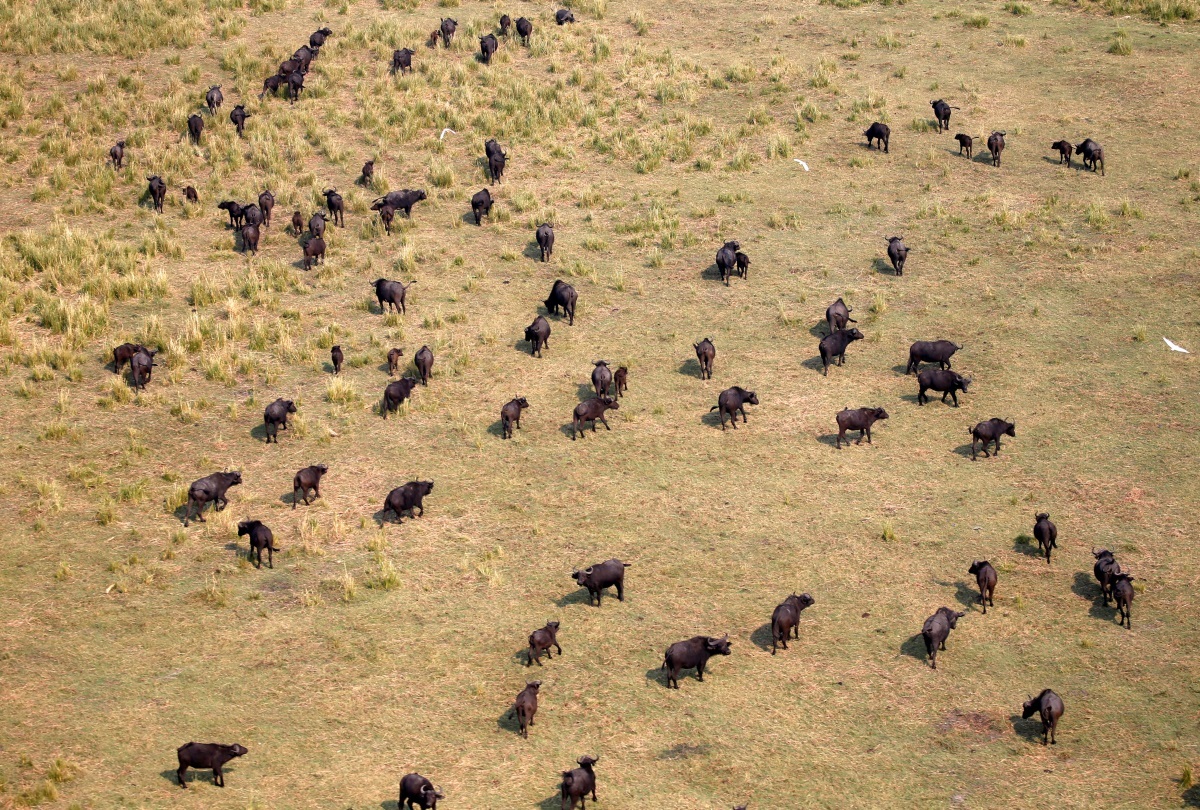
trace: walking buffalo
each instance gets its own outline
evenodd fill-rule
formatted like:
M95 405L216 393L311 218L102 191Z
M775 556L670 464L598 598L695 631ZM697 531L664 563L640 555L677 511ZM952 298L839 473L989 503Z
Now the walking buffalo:
M772 655L776 655L777 645L782 645L783 649L788 649L787 640L795 631L795 637L799 638L798 625L801 612L815 603L813 599L808 593L798 595L793 593L774 609L771 619L772 645Z
M153 367L158 365L153 361L157 351L144 348L133 354L130 360L131 375L135 390L140 388L144 390L147 383L151 380Z
M952 396L954 407L958 407L957 391L967 392L972 378L962 376L956 372L949 370L927 368L918 372L917 376L919 385L918 404L923 406L929 399L925 391L930 390L942 393L941 401L945 402L947 396Z
M605 360L593 361L594 369L591 375L591 381L597 397L607 396L612 382L612 374Z
M528 738L528 728L533 725L538 706L538 696L540 687L542 683L540 680L530 681L518 695L508 716L511 718L515 716L519 723L520 733L524 738Z
M415 53L411 48L398 49L394 51L391 64L391 72L394 76L397 73L412 72L412 57Z
M1059 165L1065 162L1070 167L1071 163L1071 159L1074 149L1073 145L1068 140L1060 140L1051 144L1051 149L1057 150L1059 154Z
M187 509L185 513L185 528L189 525L193 509L195 508L195 517L200 522L206 522L201 513L206 503L213 503L216 511L222 511L228 503L227 491L230 487L242 484L242 478L240 472L218 472L197 480L190 485L188 492Z
M512 438L514 425L516 429L520 429L520 422L521 412L529 407L529 404L525 397L519 397L511 400L502 407L501 414L502 438Z
M616 559L611 559L602 563L596 564L581 571L577 570L572 572L571 576L580 585L588 589L588 601L591 606L593 598L597 607L601 604L602 590L608 587L616 587L618 601L624 602L623 588L625 569L632 565Z
M495 35L489 33L479 39L480 44L481 58L484 64L490 64L492 58L498 48L498 42Z
M1055 524L1051 522L1049 513L1036 513L1035 518L1035 525L1033 529L1034 536L1038 543L1040 549L1044 555L1048 565L1050 563L1052 550L1056 547L1057 529Z
M884 408L864 408L850 409L846 408L835 416L838 427L837 448L839 450L847 430L857 430L861 433L855 444L860 444L864 436L871 445L871 427L876 421L887 420L889 416Z
M525 330L525 340L530 343L531 356L534 355L542 357L542 347L548 347L548 341L551 331L548 321L542 316L538 315L530 325Z
M935 101L930 102L939 126L939 133L944 130L948 132L951 113L952 107L943 100L940 99Z
M1104 162L1103 149L1098 143L1088 137L1081 143L1075 147L1075 152L1082 157L1085 168L1090 168L1094 173L1098 167L1103 177L1104 173Z
M1096 560L1094 566L1094 575L1101 587L1102 595L1105 605L1109 603L1112 593L1112 585L1117 574L1121 573L1121 569L1112 552L1106 549L1091 552Z
M740 248L740 244L737 240L727 241L716 253L715 263L723 282L728 286L732 274L737 262L736 256L737 252Z
M391 206L385 204L378 209L380 220L385 229L385 233L390 236L395 213L395 209Z
M934 341L916 341L910 346L908 362L905 373L908 374L919 370L920 362L937 363L941 369L952 369L950 359L956 351L962 350L962 346L946 340L938 340Z
M848 347L852 342L863 339L864 335L856 328L835 331L821 339L818 349L822 360L824 376L828 376L828 368L835 361L838 366L844 365L845 359L845 353Z
M956 612L947 607L942 607L924 622L921 633L926 647L932 669L936 669L936 657L939 649L946 650L945 643L951 630L955 629L957 620L966 614L962 612Z
M334 33L327 27L323 27L309 36L309 46L316 49L322 48L326 41L326 39Z
M167 190L166 184L159 175L155 175L147 178L148 184L148 190L155 210L159 213L163 213L163 206Z
M110 159L115 169L119 170L123 168L124 154L126 143L125 139L116 142L109 152Z
M412 810L416 808L423 810L436 810L438 800L444 798L444 794L434 787L431 781L418 773L410 773L403 777L400 784L399 801L397 805L398 810Z
M568 23L575 23L576 21L572 12L568 9L560 9L556 11L555 16L556 23L561 26Z
M385 205L389 205L395 209L403 211L406 217L411 218L411 211L416 203L428 199L425 190L418 190L402 189L402 190L390 192L384 196L375 200L370 208L377 211Z
M423 503L423 498L432 492L434 485L434 481L412 481L391 491L385 500L383 512L392 511L396 513L396 523L402 523L402 514L407 511L413 519L424 514Z
M239 744L225 745L221 744L189 742L177 749L178 767L176 772L180 787L186 789L185 776L188 768L213 770L213 783L218 787L225 788L222 767L232 759L245 755L249 751Z
M502 36L508 36L509 30L512 24L511 17L507 14L502 14L499 20L499 31Z
M331 361L335 375L338 375L344 362L344 354L339 344L331 347Z
M335 189L326 189L321 193L326 197L327 206L334 224L340 227L344 227L344 202L342 197Z
M612 430L604 416L605 412L610 409L614 410L619 409L619 402L606 396L602 396L581 402L574 408L572 422L572 441L576 440L576 433L582 434L586 439L586 426L588 422L592 423L593 432L597 431L596 420L605 424L607 430Z
M291 221L291 224L293 235L299 236L303 228L303 218L300 211L294 211Z
M442 18L439 28L442 38L444 47L449 48L454 37L457 25L457 21L449 18Z
M308 240L303 247L303 264L306 271L310 269L314 264L323 264L325 260L326 246L324 241L321 237L317 236Z
M560 785L561 810L573 810L578 802L581 808L586 808L586 795L590 792L594 803L598 801L596 794L596 783L593 765L598 762L598 758L585 755L578 758L577 762L581 767L562 772L562 781Z
M734 386L723 391L719 396L717 405L710 408L710 413L714 410L718 411L723 432L725 428L725 421L728 416L733 427L736 431L736 417L739 410L743 417L743 423L747 423L747 417L745 409L745 404L758 405L759 401L755 392L746 390L738 386Z
M555 238L554 230L552 224L544 223L537 227L535 234L535 238L540 250L541 261L548 262L552 254Z
M879 145L885 153L889 153L890 127L882 123L874 122L863 132L868 141L868 147L871 148L874 141L878 141Z
M1006 132L1000 131L993 131L987 140L987 145L992 157L992 162L994 167L1000 167L1001 163L1001 154L1005 147L1005 138Z
M387 355L388 371L389 375L394 375L397 371L399 367L399 360L403 355L403 351L398 348L393 348L388 351Z
M983 612L986 616L988 604L994 607L994 592L997 582L997 573L988 560L974 560L969 567L968 573L975 575L980 592L980 602L983 607Z
M269 228L272 220L272 214L276 201L275 197L270 190L265 190L258 196L258 203L263 215L263 226Z
M853 309L847 306L841 297L840 297L828 307L825 314L828 329L830 334L845 329L848 323L858 323L855 319L850 318L849 316Z
M624 366L620 366L614 373L613 378L613 382L615 386L617 398L620 398L627 390L628 369Z
M985 458L989 457L988 447L990 443L995 442L995 447L992 455L998 455L1001 447L1001 437L1007 435L1015 438L1015 423L998 418L993 418L986 421L978 423L975 427L969 430L971 441L972 460L976 460L976 444L981 442L981 448L984 454Z
M705 338L699 343L693 344L700 368L700 373L701 379L711 379L714 360L715 360L716 350L711 338Z
M515 26L518 34L524 45L529 45L529 39L533 30L532 22L524 17L521 17L516 20Z
M428 380L431 375L432 369L434 362L434 354L427 345L423 345L416 353L413 358L415 366L420 376L421 385L428 385Z
M319 487L321 479L328 471L328 467L323 464L308 466L298 471L294 477L293 486L293 509L295 509L298 501L302 500L306 506L310 504L309 495L311 489L313 499L320 497Z
M393 312L406 313L406 291L417 282L410 282L407 286L398 281L392 281L380 278L373 282L378 303L382 312L386 312L389 306Z
M238 537L249 535L249 545L247 558L255 563L256 567L261 569L262 553L265 548L268 553L268 566L273 570L273 552L280 549L273 546L273 532L258 520L249 520L238 523Z
M288 415L297 412L294 402L280 398L268 405L264 412L264 421L266 432L266 443L269 444L273 438L278 444L278 438L277 434L279 429L287 430Z
M223 100L223 96L220 84L212 87L207 91L205 101L211 115L215 115L216 110L222 106Z
M260 235L260 231L257 224L247 224L241 229L242 247L243 252L257 253Z
M576 310L577 294L575 287L557 278L552 285L552 289L544 304L549 314L556 315L561 307L563 314L568 316L569 325L573 325L574 314Z
M1118 611L1119 622L1131 630L1131 608L1135 593L1132 583L1134 578L1126 573L1118 573L1113 576L1111 589L1115 605Z
M897 236L884 238L888 240L887 254L897 276L902 276L904 271L904 266L910 249L904 244L903 237Z
M541 667L540 657L544 652L548 658L552 658L550 647L556 647L561 658L563 651L557 640L557 632L561 623L557 621L548 621L544 627L534 631L529 637L529 648L527 652L527 659L526 666L530 666L535 662Z
M732 653L727 633L721 637L696 636L688 640L677 642L669 646L664 655L664 661L661 669L668 670L667 681L668 689L673 683L675 689L679 689L678 676L682 669L696 668L698 681L703 682L704 669L710 657L717 654L727 656Z
M113 349L113 353L114 373L119 374L123 365L131 362L133 357L140 352L145 352L149 353L150 350L140 344L125 343Z
M327 218L323 212L317 211L311 217L308 224L308 229L311 237L322 238L326 228Z
M413 390L419 382L416 378L402 377L401 379L388 384L385 388L381 410L385 420L389 413L398 409L405 399L409 398Z
M493 205L493 200L488 189L485 188L473 195L471 199L471 204L472 212L477 226L481 225L482 219L485 215L490 217L490 212Z
M240 229L244 223L243 207L235 201L231 200L226 200L218 204L218 209L226 211L230 220L230 227L236 229Z
M960 133L955 135L955 140L960 144L960 156L964 154L964 149L966 157L971 158L973 154L973 144L974 138L969 135Z
M200 142L204 127L203 119L199 115L191 114L187 121L187 129L190 140L195 144L199 144Z
M1043 726L1044 744L1056 744L1055 732L1058 721L1064 713L1064 706L1060 697L1050 689L1045 689L1036 697L1032 697L1023 704L1022 719L1030 719L1035 712L1039 714Z

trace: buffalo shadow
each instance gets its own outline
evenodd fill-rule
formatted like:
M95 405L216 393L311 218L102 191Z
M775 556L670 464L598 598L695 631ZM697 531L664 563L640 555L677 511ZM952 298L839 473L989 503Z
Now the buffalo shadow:
M523 252L524 256L541 264L541 249L536 240L537 239L532 239L527 244Z
M885 259L876 257L872 262L872 268L877 274L884 275L899 276L889 261Z
M771 648L773 639L771 622L766 622L751 633L749 637L751 642L762 650L769 652Z
M1060 157L1054 156L1043 155L1042 160L1047 163L1060 166L1066 165L1071 169L1077 168L1073 161L1068 164L1063 164Z
M215 773L209 769L198 769L189 767L184 776L186 782L191 783L197 781L197 777L204 779L206 774L209 783L215 786ZM180 784L177 778L177 768L173 769L169 769L159 772L161 776L177 788ZM222 772L223 776L227 777L231 774L236 772L236 768L231 766L233 760L222 765Z
M1043 728L1040 715L1035 713L1031 718L1025 719L1019 714L1011 714L1009 719L1015 733L1028 742L1041 744L1043 735Z
M824 365L820 353L814 357L809 358L801 363L802 367L812 370L819 374L824 375Z
M722 425L719 411L714 409L703 414L700 419L701 423L715 429L720 430ZM728 418L725 423L728 424Z
M514 734L520 738L520 726L515 714L513 707L515 703L515 695L512 702L497 719L497 725L500 729Z
M561 787L560 791L544 799L536 806L538 810L562 810Z
M952 452L964 458L969 459L971 458L972 445L968 442L957 446ZM983 458L981 450L976 452L979 459Z
M1044 552L1034 539L1029 539L1024 535L1020 535L1013 540L1013 551L1017 552L1029 557L1040 558L1044 558Z
M1190 807L1200 807L1200 785L1196 785L1183 792L1182 797L1185 806Z
M1090 600L1089 616L1093 618L1113 622L1118 614L1114 599L1106 605L1103 598L1103 593L1100 583L1094 579L1094 575L1086 572L1076 572L1074 578L1071 590L1076 595Z
M259 423L252 427L249 432L250 436L255 439L266 442L267 436L266 426L265 423ZM282 432L282 427L280 427L280 432Z
M594 603L590 598L590 592L582 586L577 587L579 588L566 593L562 596L554 601L555 605L560 608L564 608L571 605L580 604L591 607L595 607ZM615 589L611 588L606 590L611 592L611 598L615 600ZM602 593L602 598L601 605L603 605L603 597L610 593Z
M588 383L578 383L576 393L578 399L581 403L597 397L595 390L589 381ZM610 383L610 389L613 387Z
M982 139L982 148L976 149L971 160L974 163L982 163L987 165L987 167L992 168L992 158L991 153L987 147L986 138Z
M503 420L498 418L495 422L488 426L486 430L488 434L499 438L503 438ZM517 430L514 425L514 438Z
M901 654L923 661L928 661L928 652L925 645L922 633L917 633L906 640L901 644L900 649Z
M819 339L827 336L830 334L828 322L823 320L817 322L808 330L810 335Z
M910 376L908 370L908 363L901 363L903 364L898 364L892 367L892 371L899 376L905 377ZM918 373L920 369L918 366Z
M647 670L645 674L646 679L669 690L674 691L673 688L667 686L667 670L663 668L662 663ZM680 671L681 680L686 679L686 671Z
M398 800L387 800L380 803L381 810L402 810L401 806Z
M973 587L968 581L959 580L954 583L956 590L955 597L959 604L963 606L968 614L978 612L982 613L982 606L980 602L980 593L977 586Z
M690 358L682 362L678 369L678 373L685 376L693 377L699 379L701 374L701 368L698 359L694 358Z
M699 275L701 279L716 280L721 282L722 279L719 267L714 262L701 270Z
M834 433L823 434L817 437L817 441L832 448L837 449L837 445L838 433L834 432ZM849 430L847 433L849 437Z

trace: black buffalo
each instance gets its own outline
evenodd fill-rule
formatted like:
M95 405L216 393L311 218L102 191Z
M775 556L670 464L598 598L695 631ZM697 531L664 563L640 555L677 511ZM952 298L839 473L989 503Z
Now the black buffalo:
M1075 147L1075 152L1082 157L1085 168L1090 168L1094 173L1099 168L1102 176L1105 174L1103 149L1098 143L1088 137L1081 143Z
M540 687L542 683L539 679L528 683L524 689L519 693L509 714L510 718L514 717L518 720L520 733L524 738L528 738L528 728L533 725L538 706L538 696Z
M223 96L220 84L212 87L207 91L205 101L211 115L215 115L216 110L222 106L223 100Z
M326 197L327 206L334 224L340 227L344 227L344 201L341 195L334 189L326 189L321 193Z
M1052 550L1056 548L1057 530L1056 525L1050 521L1049 513L1036 513L1035 518L1035 525L1033 529L1034 536L1038 543L1040 549L1043 553L1048 564L1050 563Z
M309 232L312 237L322 238L326 228L327 218L323 212L317 211L312 216L309 221L308 226Z
M264 420L266 432L266 443L271 443L272 439L278 444L278 438L277 434L279 429L287 430L288 426L287 422L289 414L297 412L294 402L279 398L265 408L264 415Z
M273 569L273 551L280 550L273 545L273 532L258 520L249 520L238 523L238 537L249 535L249 546L247 558L254 562L257 555L256 568L261 568L263 550L266 549L268 553L268 567Z
M968 573L975 575L980 592L980 602L983 607L983 612L986 616L988 604L994 607L994 592L997 582L997 573L988 560L974 560L969 567Z
M971 382L970 378L949 370L927 368L918 372L917 376L919 387L918 404L923 405L928 401L927 390L931 390L942 393L941 401L945 402L947 396L951 396L955 407L958 407L957 392L961 391L966 393Z
M962 350L962 346L946 340L938 340L934 341L916 341L910 347L906 374L918 371L920 362L937 363L941 369L952 369L950 359L956 351Z
M398 49L394 51L391 64L391 72L393 75L397 73L412 72L412 57L415 53L411 48Z
M852 342L863 339L864 335L856 328L837 330L823 337L819 343L819 351L823 366L824 375L828 377L828 368L835 360L838 367L845 363L845 353L848 347Z
M871 427L877 421L889 419L889 416L884 408L863 408L851 409L847 408L835 415L838 427L837 448L839 450L847 430L858 430L860 435L855 443L860 444L864 436L871 445Z
M679 689L678 676L681 670L692 668L697 669L697 679L703 683L704 669L710 657L717 654L727 656L732 653L727 633L721 637L696 636L690 639L674 643L667 648L661 669L667 670L667 687Z
M413 358L415 366L419 374L422 385L428 385L428 380L431 375L434 362L434 354L427 345L423 345L416 353Z
M798 624L802 611L814 604L813 598L807 593L799 595L793 593L774 609L771 619L772 645L772 655L776 655L777 645L781 645L784 649L788 649L787 641L794 631L796 639L799 637Z
M264 190L258 197L258 203L263 215L263 222L264 226L269 228L271 223L273 209L275 205L276 201L275 197L272 192L268 190Z
M1119 622L1131 630L1131 608L1135 593L1132 583L1134 578L1126 573L1118 573L1113 576L1111 589L1115 605L1118 611Z
M236 229L240 229L244 223L244 209L240 204L232 200L226 200L218 204L218 209L226 211L230 220L230 227Z
M416 203L428 199L425 190L417 190L403 189L398 191L390 192L383 197L376 199L373 203L371 209L378 210L384 205L389 205L397 210L403 211L406 217L411 218L412 209Z
M328 467L323 464L308 466L298 471L294 477L293 486L293 509L297 507L297 502L302 500L306 506L310 504L309 495L310 490L314 499L320 497L319 489L322 478L328 471Z
M884 123L873 122L868 129L863 132L868 141L868 146L870 149L876 140L886 154L889 150L890 128Z
M442 38L444 46L449 48L454 37L457 25L457 21L449 18L442 18L439 28Z
M153 367L158 366L154 360L157 350L143 349L134 354L130 360L131 375L135 390L139 388L144 390L147 383L151 380Z
M556 23L560 26L569 23L575 23L576 21L571 11L567 9L560 9L556 11L555 16Z
M594 368L590 378L597 397L606 396L609 392L612 382L612 374L605 360L601 360L593 362Z
M711 379L716 350L711 338L705 338L699 343L693 344L700 368L700 373L701 379Z
M423 810L436 810L438 800L444 798L444 794L434 787L431 781L418 773L410 773L403 777L400 784L398 810L412 810L417 807Z
M715 263L722 280L728 287L730 278L733 273L737 263L737 252L740 248L740 243L735 240L729 240L716 252Z
M576 433L582 434L586 438L586 426L588 422L592 423L593 432L597 431L596 421L602 422L608 430L612 430L604 416L605 412L610 409L619 409L619 402L606 396L602 396L587 400L578 404L573 411L572 424L572 441L576 440Z
M997 418L993 418L976 424L974 428L970 428L972 460L976 460L976 444L980 442L985 458L989 457L988 446L994 441L995 447L992 455L999 455L1002 437L1006 435L1015 438L1015 422Z
M524 44L528 45L533 29L532 23L524 17L521 17L516 20L515 26L518 34Z
M577 762L581 767L562 772L562 781L560 785L561 810L573 810L578 802L581 808L586 808L586 795L590 792L594 803L598 801L596 794L596 782L593 766L598 762L598 758L585 755L578 758Z
M257 253L260 235L260 231L257 224L250 223L244 226L241 231L242 245L243 252ZM255 208L256 213L259 210Z
M624 581L625 569L632 565L616 559L611 559L602 563L596 564L581 571L577 570L572 572L571 576L580 585L588 589L588 600L590 606L594 598L597 608L601 603L602 590L608 587L616 587L618 601L624 601Z
M530 343L531 356L534 355L541 357L543 347L548 347L548 339L551 333L550 325L544 316L538 315L530 325L525 328L525 340Z
M939 133L943 131L949 131L949 123L951 116L951 110L956 108L954 108L943 100L940 99L935 101L930 102L939 126Z
M217 787L225 787L222 769L226 762L249 753L247 749L239 744L225 745L221 744L189 742L177 749L178 768L176 772L180 787L186 789L185 776L188 768L212 770L214 783Z
M847 306L841 297L840 297L828 307L825 314L828 330L830 334L839 330L845 329L849 323L857 323L857 321L849 316L853 309Z
M1074 149L1070 141L1064 140L1060 140L1051 144L1050 148L1059 152L1059 165L1065 162L1070 168L1071 164L1071 159Z
M194 143L199 144L200 142L204 127L203 119L198 115L194 114L189 116L187 123L187 129L190 140Z
M520 429L520 422L521 412L529 407L529 404L525 397L519 397L511 400L502 407L501 412L502 438L511 438L513 435L513 428Z
M121 140L116 142L109 152L110 159L115 169L119 169L123 168L124 155L126 146L126 140Z
M1117 574L1121 573L1121 569L1112 552L1106 549L1091 552L1096 560L1094 566L1094 575L1100 585L1105 605L1109 603L1112 593L1112 584Z
M163 207L167 190L166 184L159 175L155 175L147 178L148 184L148 190L155 210L159 213L163 213Z
M413 519L424 514L423 503L423 498L434 490L434 481L430 481L413 481L392 490L385 500L383 512L392 511L396 513L396 523L402 523L402 516L405 511L409 512Z
M480 44L481 60L486 64L490 64L492 58L498 48L498 42L494 34L489 33L479 39Z
M410 282L407 286L398 281L392 281L380 278L374 281L373 284L381 312L386 312L389 305L392 311L406 314L406 292L416 281Z
M884 238L888 240L887 254L897 276L902 276L908 253L910 249L904 244L903 237L897 236Z
M1036 697L1032 697L1023 704L1022 719L1030 719L1034 713L1038 713L1042 722L1044 739L1042 744L1056 744L1055 732L1058 721L1064 713L1064 706L1060 697L1050 689L1045 689Z
M936 613L924 622L921 633L924 641L932 669L936 669L936 657L939 649L944 650L946 641L951 630L956 629L957 620L966 614L954 611L947 607L940 607Z
M987 140L987 146L991 154L994 168L1001 166L1001 154L1005 147L1005 138L1006 132L1000 131L993 131Z
M488 189L485 188L474 194L471 199L471 204L472 212L477 226L481 225L482 219L485 215L490 217L490 212L493 205L493 200Z
M557 632L560 626L559 621L548 621L546 625L530 634L526 666L530 666L535 662L541 667L540 657L544 652L549 659L553 657L550 651L551 646L556 648L561 658L563 651L557 640Z
M304 268L307 272L314 264L324 263L326 250L326 246L322 237L318 236L314 236L305 243L303 247L303 258Z
M216 511L222 511L228 503L227 491L230 487L242 484L242 478L240 472L218 472L197 480L190 485L188 492L187 509L185 513L185 527L189 525L190 519L194 507L196 519L201 522L206 522L201 513L206 503L213 503Z
M324 45L328 37L332 35L332 30L327 27L324 27L310 35L309 42L310 47L318 49Z
M733 427L736 431L736 417L739 410L743 417L743 423L747 423L747 417L744 405L759 405L759 400L755 392L744 389L738 386L734 386L723 391L719 396L717 405L710 408L710 413L714 410L718 411L723 432L725 428L726 418L728 416Z
M401 379L388 384L385 388L381 409L383 417L387 418L389 413L398 409L405 399L409 398L413 390L419 382L416 378L402 377Z
M563 314L568 316L569 325L573 325L574 316L576 309L577 293L574 287L560 279L556 279L553 284L549 295L544 303L549 315L556 315L561 307Z
M540 255L543 262L548 262L552 254L555 238L554 230L552 225L548 223L543 223L537 227L535 234L535 238L540 250Z
M955 140L960 144L960 156L965 153L966 157L971 158L973 154L973 144L974 138L968 134L959 133L954 136Z

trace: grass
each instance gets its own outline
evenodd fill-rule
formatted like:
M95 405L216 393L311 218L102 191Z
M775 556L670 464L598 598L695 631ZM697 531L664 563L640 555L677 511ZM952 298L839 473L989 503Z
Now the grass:
M472 57L500 11L461 2L456 46L417 50L413 75L387 76L391 50L420 42L448 11L435 3L29 2L0 10L7 69L0 73L0 193L8 204L0 246L0 396L9 419L0 492L0 677L4 684L0 806L188 808L391 805L399 772L430 773L453 807L557 807L556 773L585 751L599 754L604 807L858 807L1107 806L1119 795L1156 809L1194 801L1180 769L1195 764L1197 499L1187 466L1196 455L1197 367L1161 343L1162 334L1195 351L1195 155L1161 147L1163 132L1194 132L1200 116L1186 93L1156 93L1161 82L1191 70L1195 32L1187 2L1128 2L947 8L929 1L813 3L786 13L723 9L720 32L696 36L697 8L573 0L578 25L559 27L538 8L530 48L508 40L490 69ZM915 404L916 380L901 373L910 342L941 337L965 344L954 365L975 379L959 407ZM545 661L542 713L527 742L500 720L529 673L513 656L548 618L562 621L563 660ZM562 432L599 358L630 367L630 389L605 429L573 443ZM1091 583L1091 546L1114 546L1140 586L1133 631L1119 630ZM730 632L734 654L668 693L657 670L666 644L699 633ZM169 780L173 749L190 738L246 744L219 791L202 775L184 792ZM261 78L325 22L334 30L298 103L256 97ZM346 228L329 227L327 266L303 272L289 214L309 215L335 185L347 199ZM438 374L387 422L378 415L388 348L403 348L402 374L422 343L435 349ZM215 203L271 187L280 201L256 257L243 256ZM1010 132L1003 170L966 158L928 122L930 98L956 104L954 132ZM844 296L866 335L825 378L814 367L825 306ZM588 607L567 572L614 555L630 562L625 602ZM580 292L574 327L557 317L542 359L519 339L557 277ZM242 470L228 508L184 529L180 519L190 481L220 469ZM1025 696L1048 685L1068 701L1057 746L1043 749L1014 715ZM793 648L773 657L760 644L772 608L792 589L815 595ZM510 152L491 222L465 222L488 136ZM911 640L939 605L969 610L932 673ZM437 481L423 516L381 526L375 518L389 489L418 477ZM1047 143L1090 136L1106 145L1108 176L1055 168ZM1022 423L999 457L970 462L965 426L995 415ZM146 392L108 368L112 347L129 340L162 349ZM430 196L385 239L369 206L383 190L422 186ZM837 410L886 406L871 444L831 447ZM708 410L729 385L756 389L747 424L722 434ZM261 518L276 535L275 570L250 566L236 523ZM183 142L181 124L217 82L228 99L197 149ZM710 269L718 244L736 238L753 259L750 276L721 286ZM966 566L985 556L1001 571L995 610L979 613ZM262 408L279 396L298 401L300 413L276 446L262 442ZM369 282L381 277L415 280L405 314L380 314ZM1059 547L1049 567L1021 537L1042 509L1059 523ZM327 463L320 499L292 510L290 483L298 467ZM513 440L499 439L498 408L516 395L531 403ZM901 233L913 248L904 277L891 275L880 236ZM711 335L718 348L713 381L698 380L691 343ZM536 262L531 230L549 218L559 233L553 260ZM891 153L865 150L861 130L891 114ZM139 200L153 172L171 188L162 216ZM235 98L253 112L243 141L227 125ZM130 142L127 169L105 164L116 137ZM376 157L380 186L353 183L366 158ZM326 368L333 343L347 353L340 376ZM1119 38L1137 45L1126 60L1104 53ZM200 190L200 206L180 203L184 184Z

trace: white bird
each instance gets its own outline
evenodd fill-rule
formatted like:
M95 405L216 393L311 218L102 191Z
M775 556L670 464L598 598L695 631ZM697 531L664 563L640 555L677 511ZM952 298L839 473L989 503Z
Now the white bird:
M1163 337L1163 339L1167 346L1173 351L1184 353L1190 353L1189 351L1182 347L1176 344L1167 338Z
M798 163L803 167L806 172L810 170L808 166L803 160L798 159L794 159L794 161Z
M445 135L448 133L453 134L457 134L455 131L449 128L444 128L439 136L439 140L444 140Z

